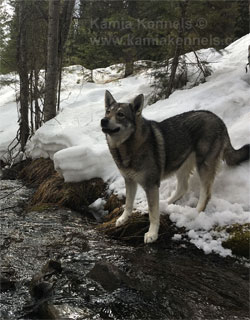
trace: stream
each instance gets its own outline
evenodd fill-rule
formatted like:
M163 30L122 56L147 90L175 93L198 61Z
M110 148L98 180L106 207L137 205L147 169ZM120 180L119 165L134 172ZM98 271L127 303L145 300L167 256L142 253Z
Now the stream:
M96 223L82 215L65 208L50 207L35 211L28 212L24 209L33 191L22 185L22 182L15 180L0 180L1 262L1 286L0 319L118 319L162 319L167 320L186 319L191 320L214 319L244 320L249 319L249 270L241 260L229 257L223 258L214 254L206 255L192 244L171 240L166 244L156 244L131 246L108 238L101 233L95 230Z

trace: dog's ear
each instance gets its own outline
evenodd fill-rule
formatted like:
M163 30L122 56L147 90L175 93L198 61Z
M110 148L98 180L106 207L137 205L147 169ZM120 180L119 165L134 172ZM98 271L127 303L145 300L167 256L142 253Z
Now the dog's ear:
M106 90L105 95L105 108L107 108L113 104L114 103L116 103L116 101L108 90Z
M138 95L135 99L134 98L133 105L135 112L138 116L141 115L144 103L144 98L143 94Z

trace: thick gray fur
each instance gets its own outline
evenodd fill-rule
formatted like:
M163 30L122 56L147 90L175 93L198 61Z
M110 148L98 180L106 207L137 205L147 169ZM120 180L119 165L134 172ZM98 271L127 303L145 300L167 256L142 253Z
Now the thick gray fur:
M229 166L237 165L242 162L249 159L250 145L245 145L237 151L232 147L226 126L220 118L211 112L207 111L194 111L186 112L159 122L148 120L142 117L143 95L137 96L132 103L117 103L110 92L106 90L105 99L106 115L101 121L102 129L106 136L109 148L115 162L125 180L126 190L126 200L125 209L122 215L116 222L117 227L124 224L132 213L134 200L138 183L142 186L146 193L148 204L150 224L149 231L145 234L144 243L154 242L158 238L159 220L159 187L162 180L175 173L177 177L177 188L174 194L168 199L168 203L174 203L184 195L188 188L188 179L195 166L200 178L200 195L197 207L198 212L204 211L211 196L211 189L219 163L224 159Z

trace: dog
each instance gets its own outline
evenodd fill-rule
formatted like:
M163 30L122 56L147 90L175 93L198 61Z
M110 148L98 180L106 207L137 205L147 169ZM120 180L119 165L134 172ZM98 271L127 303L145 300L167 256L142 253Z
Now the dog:
M196 166L200 180L200 193L197 208L198 212L204 211L211 196L212 186L219 163L224 159L229 166L237 165L244 161L249 159L250 145L245 145L237 151L232 147L227 129L223 121L211 111L191 111L183 113L159 122L145 119L142 115L144 97L141 93L130 103L120 103L115 100L109 91L105 92L105 117L101 119L101 127L106 136L109 149L116 164L125 181L126 195L125 210L116 222L116 227L124 224L132 213L134 201L138 184L142 186L146 194L148 206L150 224L148 232L144 236L144 243L151 243L157 240L159 227L159 189L161 181L174 173L177 177L177 187L175 192L168 200L169 204L175 203L187 192L189 176Z

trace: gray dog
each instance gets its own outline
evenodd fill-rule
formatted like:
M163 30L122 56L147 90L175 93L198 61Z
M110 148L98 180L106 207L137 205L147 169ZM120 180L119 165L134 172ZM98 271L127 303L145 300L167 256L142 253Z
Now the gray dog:
M159 220L159 190L160 182L171 174L176 173L178 183L175 193L168 199L168 203L174 203L184 195L188 188L188 181L191 172L195 166L200 178L200 194L197 208L198 212L204 211L211 196L211 189L220 160L225 160L228 165L233 166L249 159L250 145L245 145L237 151L232 147L226 126L222 120L214 114L208 111L190 111L159 122L143 119L142 112L144 99L142 94L136 97L132 103L117 103L110 92L106 90L105 99L105 106L106 112L105 116L101 121L102 130L106 135L108 146L115 162L125 180L126 190L126 202L124 212L116 223L116 227L124 224L132 213L134 200L138 183L142 186L146 193L148 205L150 224L149 230L144 237L144 243L152 243L158 238Z

